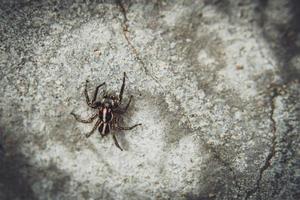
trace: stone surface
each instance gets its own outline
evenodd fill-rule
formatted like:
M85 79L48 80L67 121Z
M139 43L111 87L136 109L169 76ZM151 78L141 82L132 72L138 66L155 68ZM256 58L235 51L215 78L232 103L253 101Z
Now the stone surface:
M88 2L56 1L39 2L33 1L1 1L0 38L1 42L0 57L0 93L0 199L290 199L300 199L299 119L300 99L299 87L300 61L299 7L296 1L277 0L273 1L209 1L196 1L122 1ZM134 94L134 100L123 122L125 126L140 122L144 125L128 132L116 132L124 152L116 148L111 137L102 138L96 133L87 140L84 136L94 125L77 123L70 114L71 110L85 118L95 112L87 107L83 93L85 80L89 80L89 93L93 91L96 85L106 81L106 90L119 92L124 70L128 77L125 93L125 102Z

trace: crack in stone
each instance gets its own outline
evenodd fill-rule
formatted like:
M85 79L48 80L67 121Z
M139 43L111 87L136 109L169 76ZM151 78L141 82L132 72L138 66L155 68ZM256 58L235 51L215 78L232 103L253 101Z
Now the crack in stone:
M281 88L278 86L273 86L272 94L270 98L271 111L270 116L271 126L272 134L270 151L269 152L262 167L259 170L259 175L257 180L256 181L255 187L248 191L247 191L245 199L246 200L255 193L260 190L260 186L262 178L264 173L271 165L271 159L275 156L276 152L275 148L276 146L276 138L277 138L276 134L277 130L276 125L277 127L276 122L274 118L274 112L276 108L275 104L275 100L279 95L280 97L280 92Z
M123 0L116 0L116 3L120 9L121 12L123 16L123 20L122 27L124 37L128 44L132 50L132 51L135 56L135 57L140 63L146 75L150 76L160 87L164 92L165 90L165 89L158 80L158 78L151 74L146 66L145 62L142 59L138 51L132 43L129 37L129 27L128 23L127 12L122 1Z
M116 4L118 5L123 16L123 22L122 27L123 25L123 31L124 31L128 32L128 28L129 28L128 24L128 20L126 10L122 2L122 0L116 0Z
M234 170L232 166L231 166L229 162L225 161L216 150L214 147L206 143L208 142L204 141L202 137L198 137L201 141L203 145L203 147L208 151L212 153L210 154L214 157L213 158L220 162L223 166L229 170L232 175L233 181L233 182L235 186L238 190L237 194L237 198L239 198L241 196L240 191L241 191L241 187L238 180L237 175ZM192 130L191 131L191 132L195 132L198 130L200 130L200 128L198 128L194 130L192 127L191 121L190 121L189 117L184 114L185 115L182 115L186 117L188 129Z
M220 154L216 151L216 149L211 146L204 143L205 148L209 149L212 153L213 157L220 162L223 166L229 170L232 175L233 181L234 186L237 188L237 192L236 197L238 198L240 197L240 193L241 189L240 184L239 184L237 176L234 170L231 166L230 163L221 158Z

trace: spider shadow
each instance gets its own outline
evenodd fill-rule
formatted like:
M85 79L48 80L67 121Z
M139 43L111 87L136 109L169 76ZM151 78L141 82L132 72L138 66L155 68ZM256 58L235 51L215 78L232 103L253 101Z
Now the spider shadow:
M121 126L127 127L132 125L135 124L140 123L142 122L137 121L127 120L132 118L134 114L137 110L135 107L135 100L134 97L130 105L130 106L125 114L120 117L119 120L118 124ZM135 130L139 128L139 126L131 130L113 130L121 147L124 151L128 151L130 148L130 146L128 140L126 139L126 135L134 133ZM124 100L127 101L128 101L128 99Z
M116 132L116 136L123 150L125 151L129 150L129 145L128 140L124 137L127 137L124 135L126 135L125 131L121 131L117 133Z

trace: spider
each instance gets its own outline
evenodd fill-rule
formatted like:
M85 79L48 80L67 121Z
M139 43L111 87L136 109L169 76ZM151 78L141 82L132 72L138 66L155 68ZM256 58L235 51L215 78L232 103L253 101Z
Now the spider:
M107 135L113 130L130 130L142 124L139 123L129 127L123 127L118 125L118 120L120 115L124 114L127 110L131 102L133 96L131 94L129 101L125 107L126 108L121 108L120 106L122 103L124 89L125 85L125 80L126 74L124 71L123 81L120 92L119 96L114 95L105 93L101 101L96 101L98 92L100 88L106 84L105 82L97 86L94 93L92 101L91 102L87 90L87 85L88 81L86 81L84 93L85 95L87 105L92 108L99 110L87 119L83 119L74 113L72 111L71 113L77 121L84 123L92 123L94 119L98 117L98 119L91 131L85 134L87 138L91 136L95 131L98 127L99 134L103 137ZM112 132L112 136L115 144L121 151L123 151L118 142L114 132Z

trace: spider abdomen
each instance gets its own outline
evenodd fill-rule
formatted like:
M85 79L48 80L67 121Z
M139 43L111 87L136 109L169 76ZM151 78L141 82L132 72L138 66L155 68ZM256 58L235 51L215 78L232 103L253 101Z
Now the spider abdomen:
M107 135L110 131L110 124L106 123L101 123L98 129L99 133L103 136Z
M113 117L113 114L110 108L105 108L105 107L99 111L99 118L100 118L102 122L107 123L111 121L112 121Z

